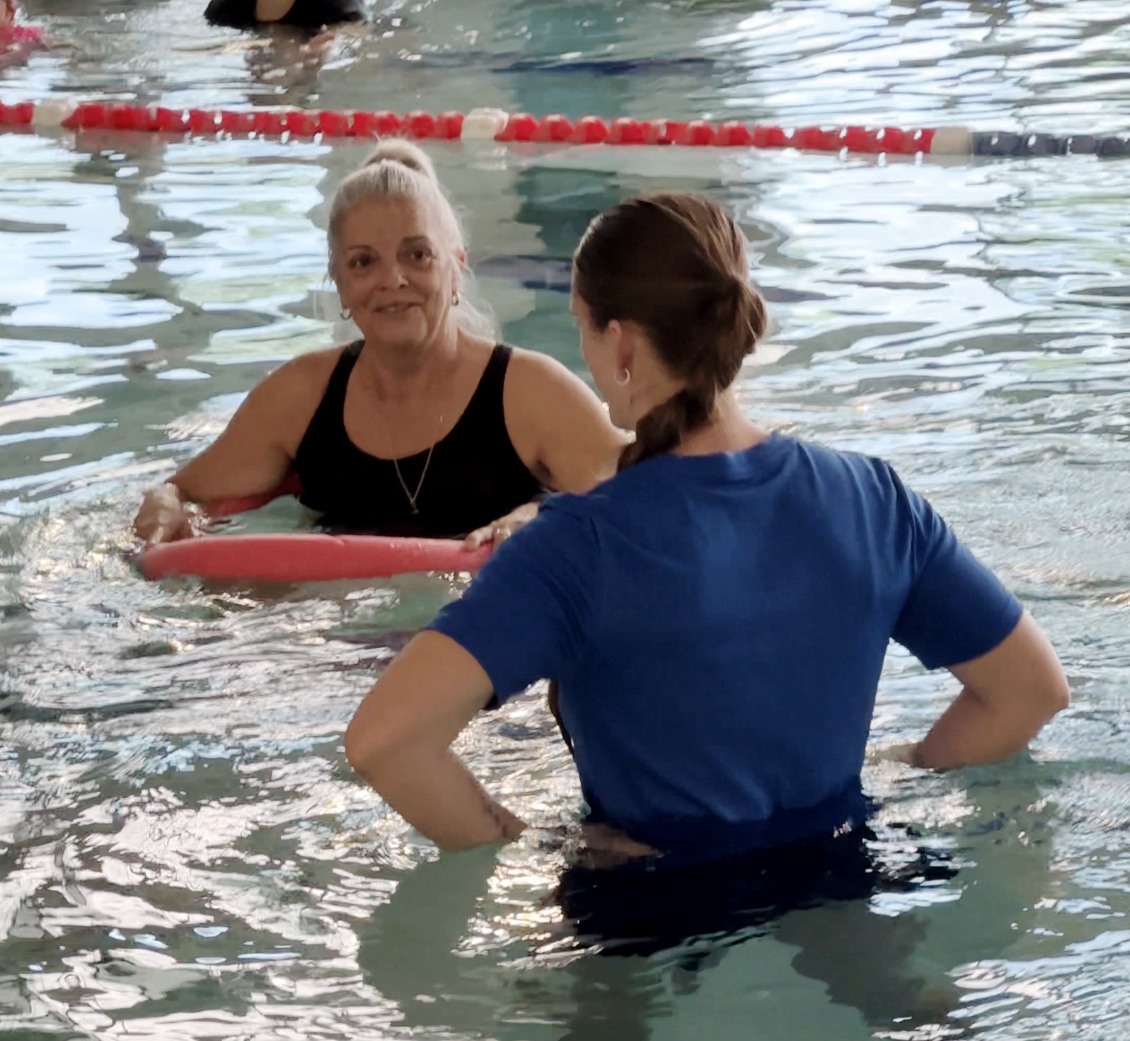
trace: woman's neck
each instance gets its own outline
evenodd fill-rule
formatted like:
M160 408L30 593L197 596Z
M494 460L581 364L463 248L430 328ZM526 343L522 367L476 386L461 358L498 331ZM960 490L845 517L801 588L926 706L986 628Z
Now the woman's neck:
M458 365L460 354L460 338L463 334L455 326L432 341L411 349L386 347L375 341L366 340L357 362L358 373L366 385L383 401L393 403L412 403L434 396Z
M719 395L710 422L685 435L679 446L672 450L674 454L689 456L705 455L746 450L766 439L769 435L756 426L743 411L732 388Z

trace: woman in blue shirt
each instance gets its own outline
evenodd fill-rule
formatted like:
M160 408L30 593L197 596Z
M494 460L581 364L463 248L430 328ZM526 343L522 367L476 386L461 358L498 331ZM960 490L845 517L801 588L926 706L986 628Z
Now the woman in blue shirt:
M859 777L883 658L892 637L930 668L946 667L964 684L961 692L908 757L917 766L939 769L1000 760L1020 750L1068 700L1067 682L1050 643L1012 595L957 540L939 516L884 462L761 431L741 410L732 383L765 329L764 304L749 284L744 238L726 213L705 199L673 193L629 200L593 220L574 257L573 312L580 328L582 352L618 426L636 430L615 477L583 496L561 495L498 551L459 601L448 606L390 665L358 710L345 738L348 758L395 810L443 848L460 849L515 838L526 825L484 791L449 749L452 741L479 709L512 697L543 676L560 680L560 719L569 735L591 821L622 853L661 854L654 867L714 859L844 832L866 815Z

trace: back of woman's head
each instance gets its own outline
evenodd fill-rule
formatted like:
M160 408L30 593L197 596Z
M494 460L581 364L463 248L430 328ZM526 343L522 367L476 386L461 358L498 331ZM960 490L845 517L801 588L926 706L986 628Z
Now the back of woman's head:
M686 434L710 421L717 395L730 386L766 329L766 310L761 296L750 286L745 238L724 209L701 197L680 192L628 199L592 221L574 255L574 286L597 330L604 330L612 320L638 325L670 374L685 383L683 389L637 422L636 441L622 452L620 468L676 447Z

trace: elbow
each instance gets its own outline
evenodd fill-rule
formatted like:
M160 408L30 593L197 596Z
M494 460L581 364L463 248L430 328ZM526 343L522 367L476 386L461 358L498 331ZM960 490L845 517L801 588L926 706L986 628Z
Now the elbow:
M346 758L349 764L357 773L365 775L368 756L368 750L363 737L356 733L356 729L352 723L347 729L344 741L344 749Z
M411 744L404 734L385 726L376 725L374 720L355 717L348 726L343 741L345 756L348 763L378 794L387 799L390 789L397 786L400 780L409 775L422 758L422 750L419 745Z
M1059 676L1051 677L1030 692L1027 711L1031 722L1031 738L1035 737L1057 714L1070 705L1070 689L1066 677L1060 672Z
M1070 705L1070 687L1066 676L1061 672L1057 682L1053 684L1047 694L1048 718L1049 720Z
M1045 723L1070 705L1070 686L1064 668L1051 650L1051 661L1046 664L1038 683L1039 703L1045 715Z
M389 753L386 743L373 733L371 728L362 728L355 718L347 728L344 740L344 748L347 761L355 771L375 786L375 779L379 774L381 765Z
M1037 684L1040 694L1040 703L1046 714L1045 723L1070 705L1070 686L1063 667L1050 642L1043 634L1036 630L1043 647L1042 660L1036 674Z

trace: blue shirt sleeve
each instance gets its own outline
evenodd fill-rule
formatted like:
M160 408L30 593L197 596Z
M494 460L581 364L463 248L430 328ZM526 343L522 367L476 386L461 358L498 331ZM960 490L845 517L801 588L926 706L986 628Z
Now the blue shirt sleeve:
M427 628L447 635L470 653L485 670L493 683L497 705L542 678L557 678L566 672L583 647L592 612L592 600L598 584L597 545L593 524L585 515L567 509L564 496L543 504L537 518L501 545L458 601L446 605Z
M1023 610L1018 600L957 538L925 499L901 485L896 475L890 471L910 525L910 560L913 571L911 587L895 626L893 638L916 656L929 669L955 665L977 658L995 648L1017 626Z

